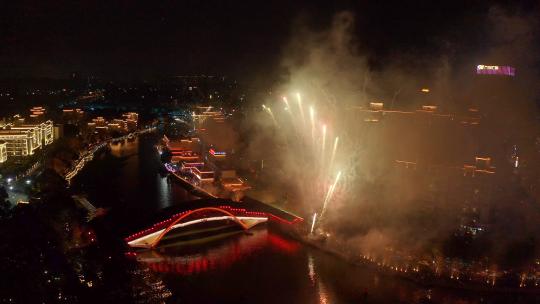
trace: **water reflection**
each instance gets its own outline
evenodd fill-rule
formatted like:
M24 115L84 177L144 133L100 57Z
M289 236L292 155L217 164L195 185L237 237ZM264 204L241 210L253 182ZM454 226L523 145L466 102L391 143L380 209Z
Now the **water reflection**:
M173 273L182 276L228 269L234 264L239 261L248 258L269 245L272 250L294 254L299 248L298 244L282 237L274 233L269 232L265 227L261 229L255 229L247 235L240 231L221 235L222 239L205 245L201 248L183 245L169 246L158 251L154 250L150 250L142 251L137 254L137 260L146 265L155 272L164 273Z
M154 282L145 275L140 278L173 294L167 302L176 303L471 303L535 303L539 300L533 297L523 298L512 295L496 295L426 287L389 275L384 275L370 268L351 265L336 257L305 246L263 226L252 230L252 234L235 233L211 242L178 246L174 244L156 251L140 251L137 256L143 269L147 269L157 277ZM111 208L118 212L119 229L130 224L143 213L151 213L158 209L183 202L194 198L178 184L159 175L160 161L154 147L156 139L151 137L142 137L131 141L125 141L111 145L111 149L87 165L76 178L75 186L81 187L95 205Z
M144 251L139 253L137 259L142 265L163 276L163 280L173 293L173 302L192 303L318 303L322 304L337 303L460 303L464 304L481 303L533 303L531 302L515 302L516 297L494 297L490 300L479 294L438 288L424 288L409 281L390 275L382 275L371 269L352 265L333 256L308 248L265 227L258 227L251 234L237 233L212 242L168 247L158 251Z
M325 304L329 303L329 299L327 291L325 286L321 279L317 277L317 276L314 259L312 254L308 252L308 275L314 287L316 284L318 296L319 301L317 301L321 304Z
M159 207L161 208L165 208L170 206L171 198L171 182L169 178L160 176L161 175L156 175L156 182L154 182L158 185L159 193L159 203L160 201Z
M168 178L160 173L161 162L154 146L158 139L156 135L145 135L129 140L124 140L111 143L109 151L96 156L75 178L73 187L88 195L91 202L99 207L117 207L117 211L125 213L127 218L134 213L150 213L188 200L192 200L197 198Z
M310 254L308 257L308 274L311 282L315 285L315 270L313 256Z

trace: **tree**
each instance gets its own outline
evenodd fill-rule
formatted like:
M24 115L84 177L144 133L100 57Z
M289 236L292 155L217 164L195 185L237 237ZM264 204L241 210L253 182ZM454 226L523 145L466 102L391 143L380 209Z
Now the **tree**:
M36 177L35 183L38 190L43 195L49 195L61 193L65 191L67 184L65 180L52 169L47 168Z
M8 201L9 196L6 190L3 186L0 186L0 218L3 218L8 217L11 213L11 204L9 200Z

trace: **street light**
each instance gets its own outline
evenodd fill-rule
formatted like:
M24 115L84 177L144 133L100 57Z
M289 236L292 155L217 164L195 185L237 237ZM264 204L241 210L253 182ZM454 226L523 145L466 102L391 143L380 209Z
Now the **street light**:
M28 185L32 184L31 183L31 180L29 179L28 179L24 182Z
M7 183L11 183L12 182L12 178L7 178Z

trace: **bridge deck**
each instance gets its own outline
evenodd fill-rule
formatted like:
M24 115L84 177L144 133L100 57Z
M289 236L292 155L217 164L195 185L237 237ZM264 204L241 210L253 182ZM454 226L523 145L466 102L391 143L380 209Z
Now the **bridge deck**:
M299 217L253 199L247 198L241 202L234 202L230 200L215 198L210 199L206 198L192 201L184 202L175 206L169 207L161 210L150 219L145 226L140 228L138 232L127 237L125 241L131 241L147 234L156 232L162 229L180 216L190 211L203 208L217 208L225 210L238 216L259 217L266 217L271 221L276 221L281 223L292 224L302 221Z
M148 223L150 224L162 221L171 217L178 213L200 208L211 207L229 206L233 208L243 208L249 211L264 212L275 216L288 222L295 222L303 219L292 214L256 200L247 197L241 202L234 202L228 199L212 198L207 198L184 202L180 204L162 209L154 215L152 220Z

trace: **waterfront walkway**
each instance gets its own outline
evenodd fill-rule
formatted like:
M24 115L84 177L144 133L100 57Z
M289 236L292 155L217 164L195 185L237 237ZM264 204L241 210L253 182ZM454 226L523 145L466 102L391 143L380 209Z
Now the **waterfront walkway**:
M123 136L109 139L102 142L98 144L92 146L82 153L78 160L73 164L70 170L64 174L64 178L69 184L74 177L83 169L87 162L93 159L95 153L107 146L110 143L124 140L133 138L138 135L147 133L155 131L157 127L150 127L144 129L133 132Z

